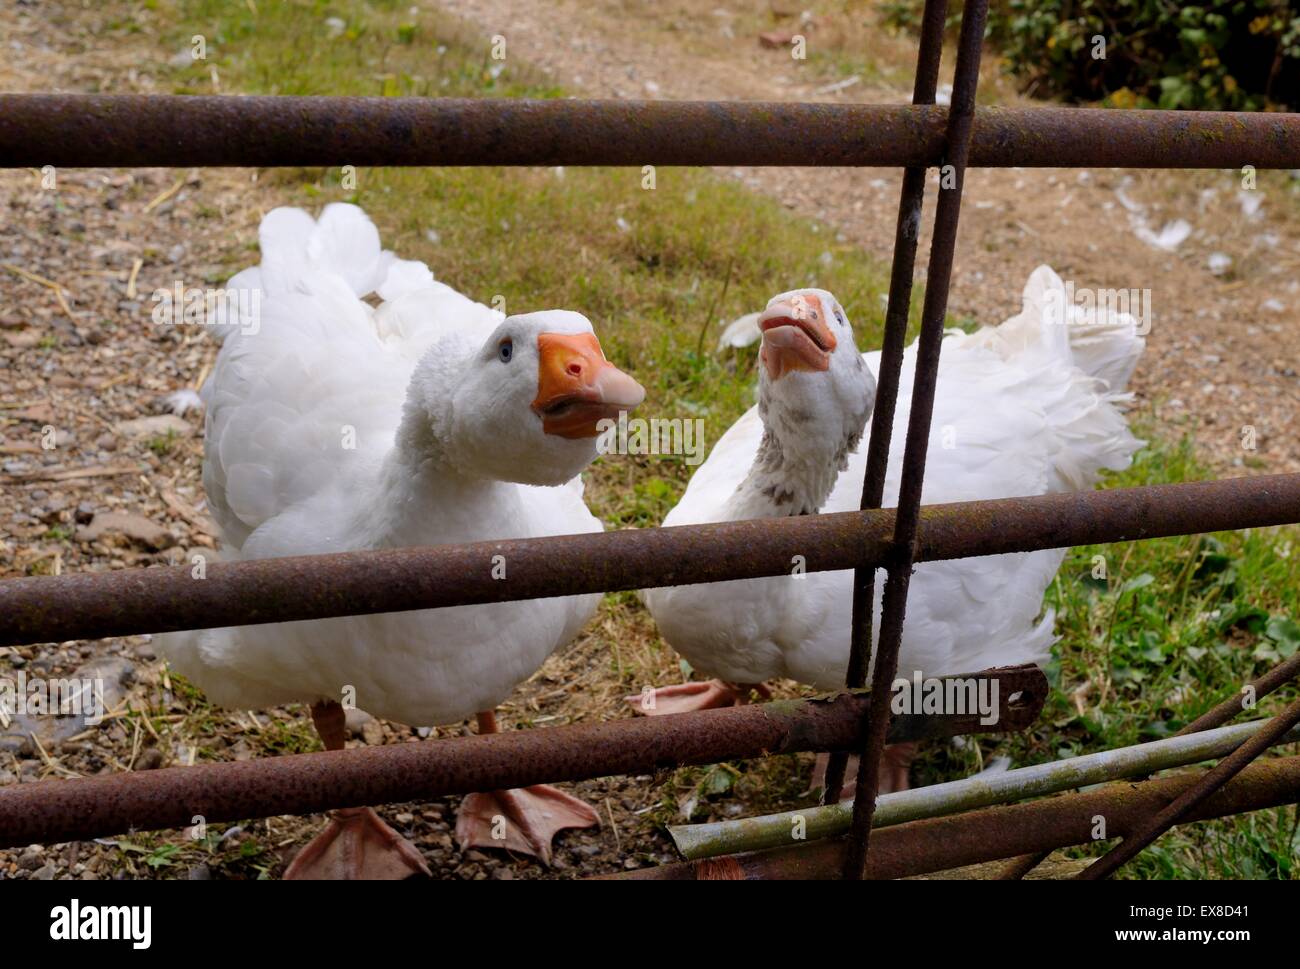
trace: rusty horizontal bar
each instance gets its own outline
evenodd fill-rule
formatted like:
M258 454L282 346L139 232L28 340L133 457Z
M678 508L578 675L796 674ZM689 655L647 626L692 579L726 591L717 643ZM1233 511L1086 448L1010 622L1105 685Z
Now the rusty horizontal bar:
M377 98L339 97L14 94L0 96L0 167L276 166L351 165L682 165L923 166L940 163L948 108L935 106L766 102ZM1028 167L1300 168L1300 114L1116 110L1043 107L978 109L969 161L973 167Z
M1105 818L1107 838L1127 836L1138 824L1167 807L1206 776L1195 773L1151 781L1113 784L1094 790L1015 805L990 808L879 829L872 834L866 877L877 879L902 878L1001 859L1028 852L1041 852L1092 842L1098 816ZM838 879L844 866L845 844L842 839L758 852L677 863L605 877L656 880ZM1180 820L1187 823L1300 802L1300 756L1257 761Z
M188 565L0 580L0 645L7 645L323 618L788 574L795 555L802 556L807 571L839 570L883 562L892 544L894 510L878 510L565 536L208 564L203 579ZM936 560L1300 522L1300 473L927 506L922 511L916 560ZM507 579L493 578L494 556L505 556Z
M0 788L0 848L107 836L130 830L186 827L197 814L212 823L389 803L619 774L645 774L668 768L803 751L841 749L855 744L870 701L866 693L841 694L806 700L789 700L717 710L380 746L71 779L55 779ZM980 713L895 717L894 741L1027 729L1036 719L1049 690L1045 676L1036 666L1020 666L966 675L976 679L997 679L998 719L992 726L980 725Z

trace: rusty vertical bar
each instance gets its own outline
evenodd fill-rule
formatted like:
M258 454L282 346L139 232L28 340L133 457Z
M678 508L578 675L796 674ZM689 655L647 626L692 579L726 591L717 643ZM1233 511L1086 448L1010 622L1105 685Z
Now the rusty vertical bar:
M1300 698L1298 698L1169 805L1136 825L1120 843L1076 876L1080 880L1100 880L1109 876L1176 824L1203 801L1226 784L1300 721Z
M908 321L927 169L922 165L904 168L892 262L887 308L860 510L877 509L881 507ZM851 646L845 685L852 690L865 686L871 645L876 568L854 569ZM943 34L947 12L947 0L925 0L912 102L916 105L934 105L942 53ZM848 756L844 751L830 753L822 793L822 804L835 802L843 783Z
M913 564L938 367L958 228L965 168L968 160L988 0L969 0L964 4L947 135L946 164L940 167L940 184L929 263L893 545L884 594L879 638L872 680L878 696L887 695L896 673L909 582ZM870 711L855 790L855 809L845 857L844 877L856 880L863 878L878 786L879 764L886 740L890 714L889 704L881 703Z
M1174 737L1216 728L1225 724L1243 711L1243 696L1235 693L1176 732ZM1258 700L1272 693L1300 674L1300 651L1248 684L1253 698Z

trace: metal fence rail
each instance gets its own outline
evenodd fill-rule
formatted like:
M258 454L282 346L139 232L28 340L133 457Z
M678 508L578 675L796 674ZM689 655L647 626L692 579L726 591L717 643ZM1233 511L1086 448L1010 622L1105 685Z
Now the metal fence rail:
M935 166L944 158L948 108L933 106L767 102L703 102L254 96L90 95L0 95L0 167L289 166L343 165L392 166L576 165ZM1258 169L1300 167L1300 115L1047 108L981 108L976 112L969 163L974 167L1082 167L1215 168L1253 165Z
M790 574L793 556L802 556L809 573L885 564L891 551L896 512L881 510L527 539L207 564L200 580L192 564L0 580L0 646L156 632L314 619ZM1300 473L1192 483L924 506L918 528L917 562L1284 524L1300 519ZM505 556L511 579L502 583L491 575L493 556Z
M136 828L183 827L198 815L211 823L521 787L545 782L582 780L612 774L649 774L666 768L803 751L848 748L859 740L870 697L862 694L837 694L828 698L775 702L728 709L381 746L65 780L51 780L0 788L0 847L98 837ZM958 716L902 716L895 719L891 739L901 741L1026 729L1036 720L1049 690L1045 676L1034 666L971 673L961 679L996 679L997 723L983 725L978 711Z
M913 105L347 98L0 95L0 167L383 165L775 165L904 167L880 386L861 512L614 533L207 565L202 580L188 566L0 581L0 645L306 619L787 574L797 554L811 571L857 569L850 687L861 683L867 667L874 568L888 568L875 687L892 680L913 562L1300 522L1300 474L920 507L927 438L960 211L962 177L967 166L1300 168L1300 114L974 108L986 0L965 2L952 109L933 106L946 0L926 0ZM731 859L729 875L887 877L1080 843L1078 820L1104 809L1125 847L1091 872L1106 875L1173 822L1295 801L1300 795L1300 759L1246 766L1267 745L1250 741L1198 780L1174 779L904 825L870 836L880 751L887 739L924 729L911 720L890 721L888 705L849 694L847 698L605 724L72 781L49 781L0 790L0 845L79 837L147 824L186 824L188 810L219 820L601 775L788 750L863 750L852 832L846 841ZM939 193L899 510L877 511L886 462L885 431L893 416L927 166L952 166ZM1277 737L1300 718L1300 701L1261 729L1260 737ZM489 565L495 555L507 555L512 582L493 581ZM1026 686L1015 720L1042 704L1036 687ZM706 869L670 866L654 877L697 877Z

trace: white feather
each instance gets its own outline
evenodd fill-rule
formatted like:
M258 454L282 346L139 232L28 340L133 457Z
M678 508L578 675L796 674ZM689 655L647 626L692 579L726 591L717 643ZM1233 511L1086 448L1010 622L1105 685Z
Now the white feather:
M720 352L727 348L742 348L756 343L762 337L758 324L760 312L754 312L740 317L730 323L724 330L719 339L717 350Z
M203 406L202 400L197 392L190 388L183 388L166 396L163 402L173 414L182 416L192 410L200 410Z

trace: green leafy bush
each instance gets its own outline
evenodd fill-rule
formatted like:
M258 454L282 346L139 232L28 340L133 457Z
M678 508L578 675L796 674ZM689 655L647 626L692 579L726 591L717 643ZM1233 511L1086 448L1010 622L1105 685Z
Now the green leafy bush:
M1006 58L1007 66L1029 93L1124 107L1140 106L1222 110L1256 110L1300 107L1300 0L1232 0L1185 5L1171 0L991 0L987 36ZM888 23L913 29L919 21L922 0L891 0L883 5Z

